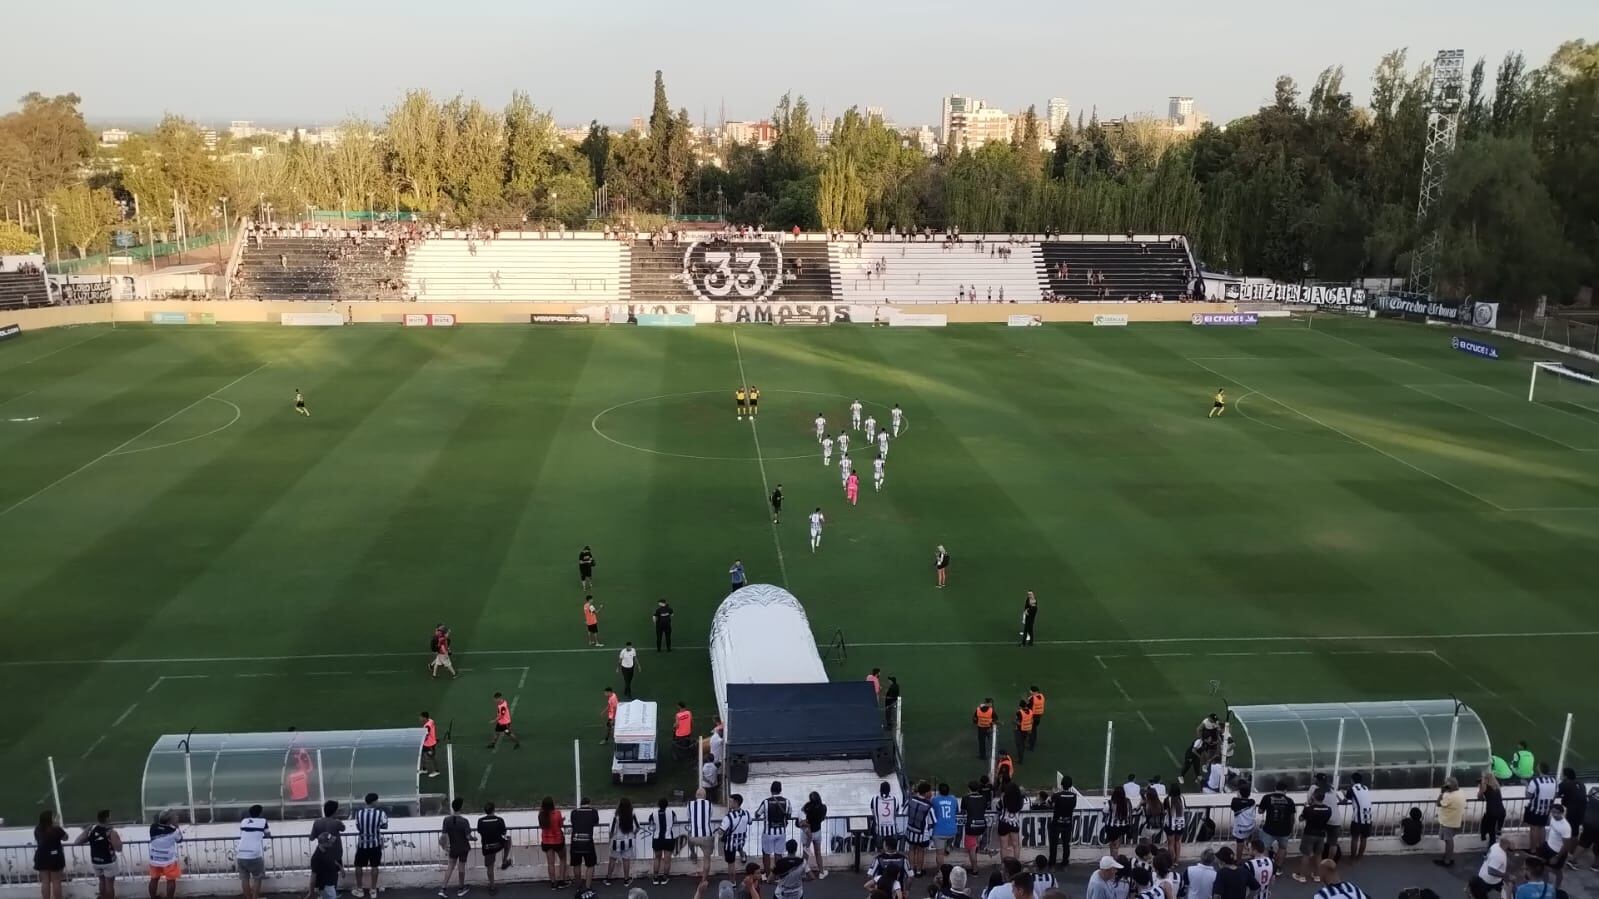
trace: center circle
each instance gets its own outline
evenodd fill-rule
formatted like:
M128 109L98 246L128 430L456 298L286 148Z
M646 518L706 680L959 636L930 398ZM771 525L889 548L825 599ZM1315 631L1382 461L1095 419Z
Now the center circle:
M827 420L827 430L834 434L849 427L849 403L859 398L837 393L763 388L758 421L761 451L758 458L751 423L737 419L732 389L711 389L644 397L610 406L593 416L591 428L597 436L615 445L653 455L702 461L757 463L819 458L821 450L816 444L814 418L819 411ZM889 405L861 400L866 415L876 416L885 427L889 424ZM852 432L851 439L864 446L864 435ZM909 429L908 421L901 429L902 434Z

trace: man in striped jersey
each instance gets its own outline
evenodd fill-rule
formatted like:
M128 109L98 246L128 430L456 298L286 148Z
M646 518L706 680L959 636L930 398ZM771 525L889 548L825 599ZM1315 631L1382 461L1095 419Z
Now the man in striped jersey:
M713 810L705 788L696 789L694 798L687 803L686 812L688 831L688 842L691 858L699 857L701 879L709 878L712 851L715 831L712 815Z
M1270 899L1270 889L1277 875L1277 866L1271 853L1267 850L1265 842L1258 836L1249 842L1250 857L1245 863L1244 868L1249 879L1255 886L1253 899Z
M914 793L905 803L906 825L906 841L909 847L910 869L913 877L923 876L926 851L931 842L932 829L935 822L932 803L932 788L930 783L924 781L917 784Z
M1547 763L1541 763L1539 773L1528 781L1526 788L1525 822L1529 829L1529 851L1533 851L1545 842L1545 829L1549 824L1551 808L1554 804L1558 793L1558 786Z
M371 896L376 897L380 890L378 881L382 857L383 833L389 826L389 818L385 810L378 806L379 795L370 791L364 798L364 805L356 810L354 820L357 836L354 864L355 885L352 894L359 898L367 895L363 875L364 869L371 872Z
M772 871L774 858L782 854L786 843L789 821L792 815L787 799L782 796L782 782L774 781L771 786L769 797L762 801L755 815L755 820L764 822L761 841L764 871Z
M1350 850L1351 860L1358 860L1364 856L1369 838L1373 828L1373 806L1369 787L1364 782L1363 773L1356 772L1351 775L1351 782L1346 791L1346 799L1351 804L1350 825L1351 845Z
M1366 893L1355 884L1342 881L1338 873L1336 862L1331 859L1324 859L1319 863L1318 874L1322 885L1314 895L1314 899L1369 899Z
M733 880L739 879L737 864L739 857L744 854L751 821L750 813L743 808L743 796L735 793L729 796L729 807L719 827L723 849L724 859L728 866L728 877Z
M899 821L900 804L892 794L891 785L886 781L880 782L879 793L870 800L870 809L872 821L874 844L880 848L885 840L898 838L900 834Z

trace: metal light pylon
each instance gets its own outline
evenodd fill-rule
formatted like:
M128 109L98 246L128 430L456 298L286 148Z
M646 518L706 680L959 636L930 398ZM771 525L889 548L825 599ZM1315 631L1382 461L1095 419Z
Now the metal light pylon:
M1455 150L1464 90L1464 50L1439 50L1434 63L1425 148L1417 213L1418 227L1428 229L1421 237L1412 258L1409 291L1431 296L1434 284L1434 273L1441 244L1440 230L1427 222L1431 211L1442 196L1449 160Z

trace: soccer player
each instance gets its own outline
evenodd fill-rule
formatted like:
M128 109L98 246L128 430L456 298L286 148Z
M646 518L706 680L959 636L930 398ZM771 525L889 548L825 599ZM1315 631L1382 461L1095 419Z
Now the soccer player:
M746 389L743 385L739 385L735 391L735 397L737 413L737 418L741 420L744 418L747 410L747 393Z
M883 456L879 455L873 460L874 490L880 492L884 483L885 475L885 460Z
M846 498L851 506L856 505L858 501L859 481L858 472L850 471L845 481L845 488Z
M439 624L434 631L431 644L434 651L434 657L430 665L431 676L436 678L438 671L441 667L449 671L452 678L457 676L451 659L450 636L450 631L445 625Z
M851 428L857 430L861 429L862 419L862 404L858 399L853 401L850 406L851 422Z
M770 502L772 510L774 524L780 524L780 515L783 496L781 483L777 484L770 497Z
M900 406L896 403L891 410L891 420L893 436L898 438L903 422L903 411Z
M502 736L507 736L512 740L514 749L520 749L520 740L512 729L510 707L501 693L497 691L493 694L494 704L494 735L487 748L492 749L496 747Z
M1214 396L1212 408L1207 417L1218 417L1224 414L1226 406L1225 390L1219 387Z
M295 390L295 409L297 413L310 418L310 414L303 394L297 387Z
M820 545L825 518L819 506L809 517L810 525L810 539L811 549L814 554Z
M875 435L877 428L877 423L875 417L868 415L864 421L863 426L866 438L869 442L875 439Z
M850 437L847 431L841 430L837 439L837 443L841 454L847 454L849 449Z
M748 393L749 407L749 414L751 418L755 418L758 414L758 405L760 394L758 387L750 384Z
M877 438L877 442L879 453L885 457L888 453L890 438L888 430L883 430L878 433Z
M581 586L585 591L592 590L592 579L595 560L590 546L585 545L580 552L578 559Z
M603 647L604 645L599 638L599 621L598 614L601 606L596 604L592 595L587 595L583 603L582 610L587 633L587 644L591 647Z
M853 463L851 458L847 455L842 455L840 459L839 466L841 478L841 485L846 483L853 468Z
M824 436L822 442L824 466L830 465L834 442L831 436Z
M826 418L819 412L814 420L816 438L820 443L826 434Z

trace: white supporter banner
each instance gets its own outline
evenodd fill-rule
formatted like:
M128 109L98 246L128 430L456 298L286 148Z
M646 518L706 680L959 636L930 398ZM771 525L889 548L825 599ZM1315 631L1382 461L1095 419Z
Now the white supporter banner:
M331 312L296 313L287 312L281 314L280 323L285 326L308 326L313 327L344 326L345 318L341 313Z
M1344 286L1325 286L1246 281L1239 286L1238 294L1235 298L1229 284L1225 292L1226 299L1244 302L1271 302L1337 306L1362 305L1366 303L1367 291L1363 288Z
M1496 329L1499 308L1500 304L1496 302L1476 302L1472 304L1470 323L1477 327L1489 329Z
M946 327L949 318L944 314L916 313L895 313L889 319L889 327Z
M1126 326L1130 324L1130 316L1126 314L1094 314L1092 322L1093 326Z
M1007 317L1007 327L1035 327L1043 325L1042 317L1034 315L1012 314Z
M430 326L435 327L454 327L457 322L456 316L452 313L436 313L429 316Z

